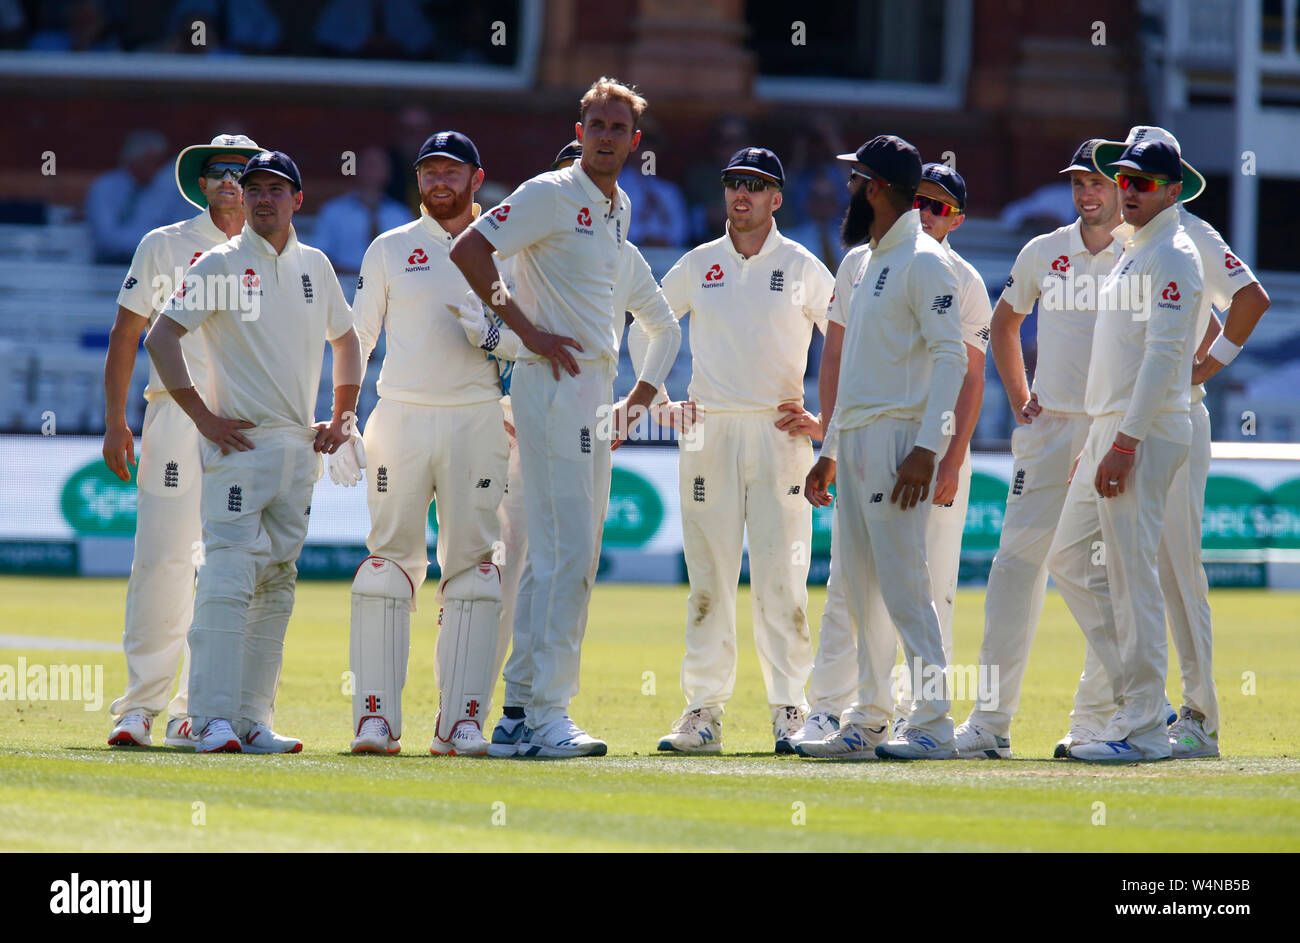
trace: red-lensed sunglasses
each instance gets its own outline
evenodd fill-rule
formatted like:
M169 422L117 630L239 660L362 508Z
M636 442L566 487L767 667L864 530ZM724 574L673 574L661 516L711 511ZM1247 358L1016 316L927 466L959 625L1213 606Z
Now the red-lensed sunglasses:
M1133 190L1140 193L1150 193L1156 191L1160 186L1167 185L1170 181L1119 172L1114 179L1121 190Z
M921 210L928 210L934 215L940 217L946 217L954 213L958 212L957 208L940 200L918 196L914 200L914 208Z

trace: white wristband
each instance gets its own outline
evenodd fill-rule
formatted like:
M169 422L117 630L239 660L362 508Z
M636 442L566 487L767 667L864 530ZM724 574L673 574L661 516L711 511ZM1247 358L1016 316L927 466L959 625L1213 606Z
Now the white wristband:
M1207 354L1226 366L1242 351L1242 346L1237 345L1227 339L1225 335L1221 333L1212 343Z

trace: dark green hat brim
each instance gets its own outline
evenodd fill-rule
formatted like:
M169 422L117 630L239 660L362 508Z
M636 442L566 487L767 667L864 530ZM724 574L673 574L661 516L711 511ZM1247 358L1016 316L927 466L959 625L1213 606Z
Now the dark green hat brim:
M203 168L212 157L219 154L237 154L250 158L266 149L259 147L208 145L195 145L186 148L180 152L175 165L176 182L179 190L186 200L201 209L208 209L208 203L199 185L199 178Z
M1118 173L1122 172L1122 168L1115 168L1111 165L1120 159L1127 146L1121 142L1105 142L1095 145L1092 158L1096 171L1114 181ZM1205 187L1205 178L1185 160L1181 160L1183 171L1182 190L1179 197L1179 202L1189 202L1201 194Z

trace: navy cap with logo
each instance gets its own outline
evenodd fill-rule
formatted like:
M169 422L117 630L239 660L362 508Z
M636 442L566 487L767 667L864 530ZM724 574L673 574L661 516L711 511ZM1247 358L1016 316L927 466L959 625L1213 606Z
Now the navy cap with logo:
M1099 144L1105 143L1103 139L1088 139L1078 146L1069 164L1057 173L1064 174L1077 171L1092 173L1097 172L1093 162L1094 151Z
M557 169L559 164L569 161L580 159L582 155L583 151L581 142L575 139L564 146L558 153L552 165L552 170Z
M922 163L918 150L908 142L895 135L879 135L863 145L854 153L837 155L837 159L862 165L869 171L869 175L899 189L914 193L921 179Z
M470 138L459 131L442 131L431 135L423 144L415 161L415 167L427 157L436 156L448 157L481 168L481 162L478 150Z
M775 153L767 148L749 147L737 151L730 159L722 171L723 175L739 173L748 173L768 179L776 183L778 187L783 187L785 182L783 165Z
M279 151L263 151L249 159L243 170L243 174L240 179L241 187L246 187L252 174L257 171L265 171L287 179L293 184L295 191L302 191L302 181L300 173L294 161L286 153Z
M944 163L930 162L923 165L922 170L922 180L927 180L937 185L952 197L959 212L965 212L967 193L967 187L963 177L956 171Z
M1172 181L1181 181L1183 177L1183 167L1179 152L1172 146L1162 141L1152 140L1143 140L1130 145L1124 150L1119 159L1109 163L1108 167L1132 169L1144 174L1165 176Z

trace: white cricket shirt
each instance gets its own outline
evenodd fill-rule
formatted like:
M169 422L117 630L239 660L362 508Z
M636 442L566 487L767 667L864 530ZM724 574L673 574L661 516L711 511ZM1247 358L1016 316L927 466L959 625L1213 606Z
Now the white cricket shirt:
M1233 297L1240 289L1259 281L1250 268L1237 256L1219 233L1212 226L1180 205L1180 222L1200 256L1203 270L1203 294L1196 321L1196 347L1200 345L1210 322L1211 306L1226 314ZM1191 389L1191 403L1196 404L1205 398L1204 384L1194 384Z
M1089 252L1082 238L1082 220L1076 220L1073 224L1034 238L1019 252L1001 297L1019 314L1028 314L1038 301L1037 336L1037 363L1031 388L1043 408L1058 412L1084 413L1089 357L1095 328L1098 290L1114 265L1132 228L1124 223L1112 232L1112 242L1095 255Z
M921 228L917 209L903 214L865 257L867 265L849 299L835 413L821 455L835 459L839 433L885 417L921 422L915 445L938 453L944 441L945 414L953 410L964 378L967 360L960 322L960 284L947 251ZM844 264L854 264L852 253Z
M410 404L434 406L470 405L497 399L500 395L497 370L482 350L470 344L456 316L470 288L461 272L448 258L454 238L422 205L420 218L379 235L365 251L353 304L353 316L361 344L362 363L367 361L382 328L386 333L386 352L376 387L381 398Z
M1177 204L1160 212L1125 241L1123 251L1098 294L1098 314L1089 367L1085 404L1089 416L1125 415L1118 431L1141 441L1151 434L1175 443L1188 444L1191 440L1189 387L1192 358L1201 338L1195 333L1202 294L1202 266L1196 248L1181 226Z
M690 342L693 366L688 398L712 412L775 410L782 402L803 402L808 349L814 326L825 331L827 308L835 280L821 261L801 245L782 235L774 222L759 251L746 259L737 251L729 234L687 252L662 279L663 293L676 318L691 314Z
M987 289L982 278L974 267L951 247L946 239L939 244L948 256L959 284L959 313L963 342L982 352L986 352L990 335L992 312Z
M175 296L164 313L205 340L210 354L211 386L207 406L218 415L251 421L256 427L245 432L255 441L259 435L289 432L310 439L326 341L337 339L352 327L351 314L329 259L320 250L300 244L293 228L284 251L277 255L273 247L246 224L240 234L202 256L186 275L185 294L196 289L191 286L236 276L240 295L212 308L217 294L208 291L203 305L187 305L185 297ZM255 318L248 319L248 299L255 295L259 305Z
M153 230L144 237L135 251L128 274L119 292L117 303L152 323L181 284L186 271L206 251L227 241L228 237L212 220L206 209L193 218ZM191 376L199 393L206 391L210 372L207 353L202 339L193 333L181 338L181 347ZM149 378L143 395L147 400L168 393L149 357Z

